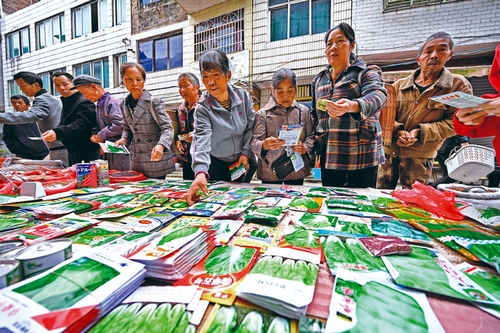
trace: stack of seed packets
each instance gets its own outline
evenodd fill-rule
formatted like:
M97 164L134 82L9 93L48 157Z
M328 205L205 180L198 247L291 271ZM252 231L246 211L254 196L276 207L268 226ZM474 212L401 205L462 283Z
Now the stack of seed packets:
M69 215L47 222L30 227L13 231L8 233L2 234L0 237L0 241L21 240L28 244L38 243L47 240L59 237L72 235L82 230L83 229L99 223L99 221L91 218L83 217L73 214L69 214Z
M91 333L109 333L132 332L181 332L194 333L208 307L209 302L200 300L201 293L197 292L197 287L144 286L138 288L135 292L126 299L117 307L92 327L88 332Z
M145 275L144 265L129 260L120 256L91 251L80 256L76 256L40 274L0 290L0 303L5 311L0 311L0 323L4 330L11 332L80 332L118 305L142 283Z
M196 227L184 227L177 229L170 229L160 232L160 236L156 238L149 244L129 256L130 259L145 264L147 269L147 276L164 280L176 280L183 277L186 273L208 253L215 247L215 230L206 230Z
M196 265L186 276L175 283L174 286L183 286L196 285L199 289L203 291L202 299L220 304L231 305L236 297L236 289L237 287L253 266L258 254L257 250L253 248L223 245L217 247L207 256Z
M312 302L320 260L320 254L309 253L295 249L273 247L268 249L264 255L259 259L252 270L244 279L238 289L238 297L272 311L283 316L291 318L299 318L306 313L308 305Z
M386 273L362 273L350 271L339 268L336 278L330 304L330 313L324 332L381 332L402 333L413 332L444 333L444 330L429 304L425 294L398 287L390 282Z

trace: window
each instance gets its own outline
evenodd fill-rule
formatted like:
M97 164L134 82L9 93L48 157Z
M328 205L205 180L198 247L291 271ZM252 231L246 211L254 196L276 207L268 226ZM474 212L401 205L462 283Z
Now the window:
M127 17L126 16L126 11L127 7L126 4L126 0L114 0L114 9L115 25L119 25L122 23L126 22Z
M139 42L139 63L144 66L144 67L147 72L160 71L183 66L183 45L182 34L177 34L167 37L141 42Z
M65 70L66 69L62 68L61 69L57 69L52 71L41 73L38 74L42 80L43 84L43 88L49 92L51 94L56 96L60 96L59 92L55 89L55 87L51 78L52 78L53 73L65 71Z
M201 54L206 50L214 48L220 49L227 54L237 52L244 50L244 10L241 9L236 11L205 21L195 25L194 41L195 53L195 60L198 60Z
M82 75L88 75L93 76L100 79L103 88L109 88L109 63L108 59L100 59L93 61L84 63L74 66L74 77Z
M127 55L126 53L122 53L114 56L114 86L118 88L121 84L120 75L120 68L123 63L127 62Z
M8 80L9 96L9 97L15 95L23 94L20 89L16 82L13 80L9 81Z
M65 34L64 17L64 13L35 24L36 36L37 36L36 43L36 49L42 49L51 45L61 43L65 41Z
M108 27L107 18L107 0L98 0L77 8L73 10L72 14L73 22L73 32L74 38L80 37L89 33L98 31L104 29Z
M346 22L350 23L352 15L352 0L338 0L334 1L330 0L269 0L271 35L271 41L283 40L289 38L313 34L323 33L329 30L332 23L334 24L342 22Z
M460 1L458 0L384 0L384 12L417 7L435 5L439 4Z
M140 0L142 6L148 5L148 4L157 2L158 1L160 0Z
M9 59L17 57L30 52L30 40L29 27L27 27L12 33L6 35L7 43L7 58Z

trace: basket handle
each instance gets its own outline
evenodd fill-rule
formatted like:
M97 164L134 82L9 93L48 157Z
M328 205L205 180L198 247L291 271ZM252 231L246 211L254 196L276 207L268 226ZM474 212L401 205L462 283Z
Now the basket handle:
M448 158L450 158L455 154L457 153L458 149L463 148L459 146L455 146L450 152Z
M471 190L478 189L482 191L472 192L475 193L485 193L489 191L482 186L470 186L463 190L463 192L470 192Z

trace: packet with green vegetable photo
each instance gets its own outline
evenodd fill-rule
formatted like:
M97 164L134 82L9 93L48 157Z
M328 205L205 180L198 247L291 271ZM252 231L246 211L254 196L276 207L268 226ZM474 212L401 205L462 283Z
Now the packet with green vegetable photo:
M399 287L389 282L387 273L358 273L339 268L335 282L330 305L330 315L327 321L325 332L369 332L414 333L445 333L444 329L432 309L424 293L412 291L408 289Z

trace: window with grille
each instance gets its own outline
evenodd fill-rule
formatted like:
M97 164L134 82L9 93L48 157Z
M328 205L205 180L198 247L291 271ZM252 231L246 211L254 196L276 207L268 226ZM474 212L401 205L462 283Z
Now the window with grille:
M102 30L108 27L107 16L107 0L98 0L87 4L83 6L78 7L72 11L73 27L73 33L74 39L90 33Z
M456 2L461 0L384 0L384 12L403 9L407 9L417 7L435 5L446 3Z
M239 9L239 10L213 18L195 25L194 32L194 48L195 60L198 60L202 53L209 49L219 49L227 54L242 51L244 50L244 9Z
M139 42L139 62L145 69L148 72L160 71L183 66L183 43L182 32L168 37L158 38Z
M109 88L110 83L109 78L109 62L107 58L105 59L100 59L88 62L73 66L74 76L75 77L82 75L87 75L92 76L98 78L101 82L103 88Z
M48 46L64 42L66 38L65 33L64 18L64 14L58 15L35 24L36 38L36 49L42 49Z
M9 59L17 57L30 52L30 38L29 27L27 27L6 35L7 47L7 59Z

